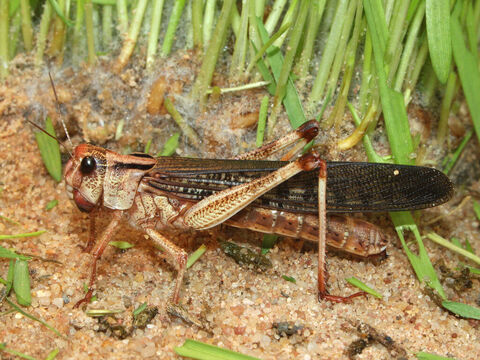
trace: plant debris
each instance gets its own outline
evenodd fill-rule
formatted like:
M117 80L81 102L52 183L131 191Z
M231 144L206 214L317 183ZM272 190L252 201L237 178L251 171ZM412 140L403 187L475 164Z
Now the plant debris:
M346 349L345 353L350 359L354 359L356 355L361 354L363 350L374 343L378 343L384 346L393 358L400 360L407 359L407 351L394 342L394 340L388 335L381 332L370 325L359 320L349 320L350 323L360 336L360 339L353 342Z
M245 265L256 270L260 272L264 272L273 266L268 258L260 253L256 253L248 248L237 245L231 242L224 241L220 241L220 245L222 249L226 255L232 258L240 265Z
M113 314L100 317L98 320L99 324L98 332L103 332L110 336L114 337L121 340L125 339L128 337L132 336L135 329L144 329L153 319L158 313L157 307L150 307L148 306L142 311L135 315L132 312L131 320L124 323L124 319L118 318Z

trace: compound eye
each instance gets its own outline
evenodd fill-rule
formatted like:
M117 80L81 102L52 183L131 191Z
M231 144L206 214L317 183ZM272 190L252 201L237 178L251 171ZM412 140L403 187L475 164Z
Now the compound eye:
M96 166L96 162L94 158L95 157L87 156L83 158L81 162L80 169L83 175L87 175L91 173L95 170Z

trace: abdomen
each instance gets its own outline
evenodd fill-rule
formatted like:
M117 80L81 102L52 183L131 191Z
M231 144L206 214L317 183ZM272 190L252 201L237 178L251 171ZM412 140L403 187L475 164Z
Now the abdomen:
M261 208L248 208L241 211L225 222L227 225L241 228L245 228L259 232L268 233L314 241L318 241L318 217L311 214L297 214L289 212L273 210ZM387 241L385 236L377 226L362 220L350 217L334 214L327 214L327 227L326 232L327 244L330 248L359 256L366 257L378 255L385 251Z

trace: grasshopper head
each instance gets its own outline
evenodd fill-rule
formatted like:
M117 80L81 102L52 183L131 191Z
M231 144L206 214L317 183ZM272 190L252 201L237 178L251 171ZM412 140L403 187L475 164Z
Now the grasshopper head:
M90 212L100 202L103 189L103 185L106 171L107 159L106 150L102 148L87 144L81 144L75 148L72 158L67 162L64 173L66 185L66 189L70 199L73 199L79 209L85 212Z

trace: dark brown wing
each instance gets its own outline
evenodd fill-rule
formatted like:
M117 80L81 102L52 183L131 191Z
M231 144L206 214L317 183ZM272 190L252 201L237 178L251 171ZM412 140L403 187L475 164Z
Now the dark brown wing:
M434 168L388 164L352 162L328 162L327 167L327 212L378 212L423 209L441 204L449 200L453 194L453 186L447 176ZM250 181L267 174L287 163L277 161L235 160L175 158L166 157L158 159L158 165L142 179L145 189L150 192L166 192L181 198L198 201L220 190ZM280 210L308 213L317 213L317 171L311 171L298 174L270 191L254 202L253 205Z

